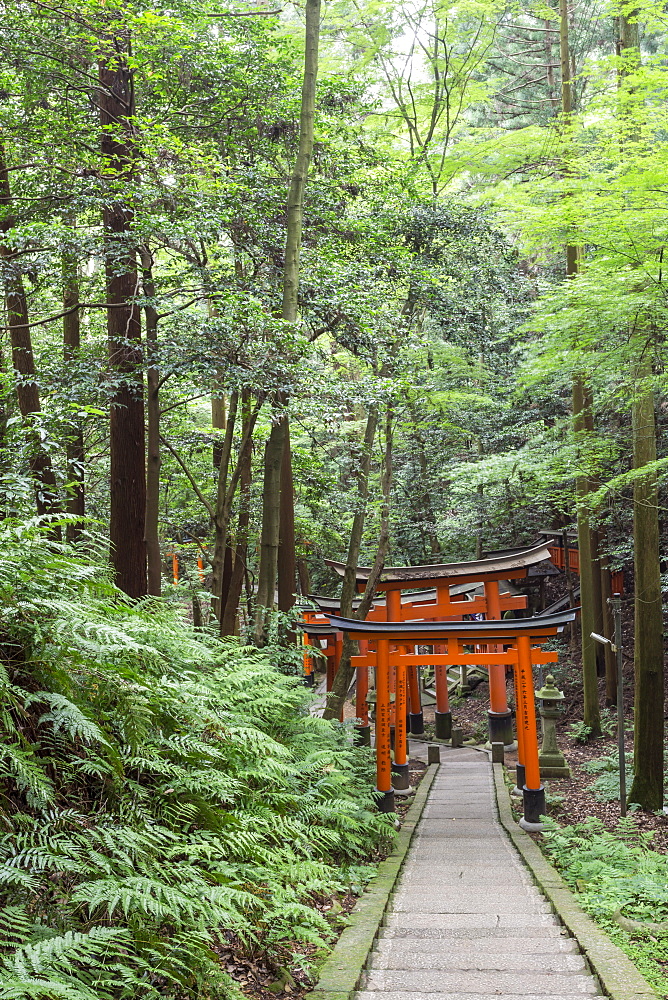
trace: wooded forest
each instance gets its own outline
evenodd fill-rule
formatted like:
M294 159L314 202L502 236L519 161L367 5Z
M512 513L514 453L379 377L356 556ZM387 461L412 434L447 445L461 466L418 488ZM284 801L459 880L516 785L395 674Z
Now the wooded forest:
M348 639L332 689L317 712L303 679L302 612L312 594L338 597L343 617L366 617L385 568L475 560L549 536L579 549L579 575L558 571L527 591L531 615L561 599L582 612L555 647L574 741L615 775L613 712L617 699L615 656L590 633L614 638L611 579L621 579L630 767L628 824L653 823L664 862L664 621L668 393L665 381L668 256L668 12L655 0L463 1L310 0L281 6L270 0L176 0L164 5L125 0L12 0L0 3L0 262L3 302L0 348L0 726L0 998L90 1000L302 995L346 919L340 902L358 897L391 847L396 819L375 809L372 751L353 743L350 708L338 723L353 677ZM360 607L355 604L357 566L371 568ZM641 904L668 919L665 890ZM345 564L340 579L325 560Z

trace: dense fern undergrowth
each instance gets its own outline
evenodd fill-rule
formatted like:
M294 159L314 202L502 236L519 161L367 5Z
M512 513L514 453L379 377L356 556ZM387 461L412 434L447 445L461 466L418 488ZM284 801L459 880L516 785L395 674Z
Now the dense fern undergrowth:
M263 652L193 630L177 608L155 599L133 604L110 583L103 556L79 554L46 538L40 523L4 523L0 528L1 759L0 766L0 997L99 1000L237 996L236 988L222 970L215 949L230 939L285 966L295 942L325 944L333 932L315 904L323 895L347 891L373 872L366 860L393 835L389 821L373 810L370 752L352 748L345 731L308 715L308 694L298 680L276 671Z
M651 848L652 833L640 830L631 816L621 820L615 831L608 831L597 818L589 817L584 823L562 827L553 821L547 821L544 837L544 850L557 866L585 909L629 956L657 992L658 996L668 998L668 856Z

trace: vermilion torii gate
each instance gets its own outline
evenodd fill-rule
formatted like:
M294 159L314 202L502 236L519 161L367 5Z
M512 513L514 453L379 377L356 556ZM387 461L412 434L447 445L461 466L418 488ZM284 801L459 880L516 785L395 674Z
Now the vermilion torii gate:
M367 617L367 621L384 620L397 623L412 620L443 622L461 620L463 615L484 614L487 620L500 620L507 611L526 609L527 599L524 595L500 594L499 581L527 578L531 568L550 560L549 540L528 548L511 550L486 558L467 562L385 568L376 589L385 593L385 604L375 604ZM498 661L494 656L480 653L482 658L474 662L489 667L490 708L488 712L489 742L503 742L505 746L513 745L512 720L506 697L505 661ZM447 672L436 650L420 663L435 666L436 708L436 736L447 739L450 734L450 717L447 686ZM410 730L416 736L424 731L417 667L411 662L407 672L410 701ZM471 601L453 600L450 591L451 585L482 582L485 594ZM356 580L358 590L364 590L371 568L358 567ZM427 599L419 593L401 594L420 588L434 588L435 599ZM327 564L343 577L345 564L326 559ZM467 662L454 660L456 666ZM490 646L490 654L497 652ZM358 691L361 680L358 674Z
M375 737L379 809L386 812L395 811L390 740L390 672L392 665L396 671L395 767L407 767L407 741L404 711L399 703L402 692L406 690L405 675L408 668L427 663L441 665L477 664L489 667L511 665L514 671L518 746L518 787L523 789L524 814L521 823L526 830L538 828L540 814L545 813L545 796L540 777L533 680L533 665L557 661L557 653L543 651L541 645L564 629L564 625L575 620L576 608L557 614L517 620L457 622L364 622L328 615L331 626L362 642L375 642L375 653L368 652L359 658L365 667L374 659L376 696ZM445 651L426 655L415 654L416 643L438 644ZM496 652L471 652L471 647L481 643L498 644Z

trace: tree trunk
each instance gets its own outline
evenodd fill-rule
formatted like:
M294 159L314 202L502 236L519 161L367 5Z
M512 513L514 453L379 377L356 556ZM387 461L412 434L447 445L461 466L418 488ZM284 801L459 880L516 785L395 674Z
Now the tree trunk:
M595 643L591 636L601 618L600 605L600 581L596 541L585 506L585 501L590 489L590 476L580 473L576 482L578 543L580 568L582 673L583 677L584 721L594 737L601 734L597 678L597 653ZM569 41L569 11L568 0L560 0L560 51L562 94L562 106L566 127L570 129L570 116L573 110L572 65ZM573 427L576 438L582 444L586 435L593 429L590 392L581 375L576 375L573 380L572 393ZM579 271L581 248L569 244L566 248L566 273L568 278L575 279Z
M364 620L370 610L378 581L383 570L389 547L389 530L390 496L392 477L392 461L393 439L392 421L393 415L392 406L388 404L385 422L385 447L383 463L382 485L383 501L379 541L375 559L360 604L355 612L345 613L343 609L343 591L341 613L346 616ZM356 647L356 642L345 635L339 665L323 714L324 719L334 719L340 717L348 690L353 676L354 669L350 661Z
M145 525L146 501L144 401L141 367L141 332L140 313L136 301L138 282L135 248L132 243L132 209L128 207L128 193L134 182L134 140L133 136L134 96L132 73L128 66L129 38L117 34L100 60L98 97L101 131L101 152L109 190L103 213L109 355L113 394L110 410L110 531L111 554L117 585L133 598L140 598L147 593Z
M48 452L44 450L39 436L34 427L34 417L41 412L41 404L35 368L26 295L22 277L16 258L16 252L9 242L9 235L15 223L11 210L12 206L11 192L5 154L4 146L0 141L0 232L5 236L0 242L0 258L3 262L6 311L12 350L12 363L16 379L16 390L21 414L24 420L30 453L29 463L35 486L37 513L41 515L57 513L60 509L54 472ZM57 529L54 534L60 535Z
M301 596L308 596L311 592L311 578L308 564L306 558L300 558L297 563L297 569Z
M217 493L214 521L214 542L212 591L214 612L220 623L224 607L222 601L225 570L225 561L228 550L228 541L229 519L226 502L228 487L228 479L238 407L239 394L236 390L230 397L229 413L226 420L225 435L220 445L219 456Z
M160 441L160 408L159 393L160 377L157 358L157 339L158 315L154 304L156 293L152 270L153 258L147 247L142 247L141 252L143 293L150 302L145 305L147 368L147 449L145 534L148 574L148 594L155 596L161 595L162 563L159 536L160 474L161 464Z
M81 520L66 526L66 540L72 544L80 536L85 512L84 460L85 458L82 422L78 417L72 432L68 437L66 448L66 456L68 491L66 506L66 513ZM63 320L63 350L65 363L78 362L80 350L80 313L78 305L80 299L77 260L74 254L65 252L63 256L63 309L65 313Z
M259 644L264 643L266 614L275 607L275 590L277 571L279 540L281 473L288 424L286 419L282 419L273 425L265 446L264 459L262 526L260 546L260 559L256 598L255 629L255 641Z
M283 279L282 318L292 323L297 322L300 255L303 226L304 194L313 146L316 82L317 78L321 0L306 0L305 51L300 117L300 129L298 150L292 175L287 205L287 229ZM293 605L296 586L295 536L294 525L294 488L290 448L290 437L287 413L279 421L284 426L272 429L272 440L269 450L270 462L275 460L274 451L281 438L283 450L277 483L273 469L265 481L270 490L278 490L278 497L268 497L262 508L269 518L266 529L263 521L263 531L265 556L264 571L275 573L271 580L258 579L258 607L274 607L274 580L278 571L279 608L286 613ZM263 614L256 615L256 631ZM275 516L276 498L278 502L278 520ZM260 603L267 599L271 601L268 606ZM275 560L273 556L274 547L278 552ZM278 533L270 538L271 532Z
M634 720L634 777L629 799L647 810L660 810L663 804L664 684L662 601L659 544L659 510L656 472L652 471L634 482L634 540L635 609L634 663L635 685ZM639 329L632 332L632 342L637 353L632 410L634 468L641 469L657 460L651 342ZM619 21L621 51L630 50L640 59L639 27L636 11L632 22L627 14L620 14Z
M221 391L214 391L211 400L211 408L212 428L215 430L225 431L227 422L225 394ZM219 440L215 438L212 455L213 465L215 469L219 469L222 453L222 446Z
M584 711L584 723L590 730L591 737L601 735L596 650L591 634L597 627L596 594L597 588L600 596L600 575L598 589L594 584L594 573L599 574L597 554L592 551L592 534L589 517L584 503L590 491L589 478L586 474L579 473L576 480L578 542L580 570L581 638ZM585 412L588 407L588 397L584 381L576 376L573 381L573 423L576 440L581 443L583 437L588 431L588 420Z
M295 532L294 519L294 489L289 422L286 414L285 438L281 469L279 544L277 572L278 576L278 609L285 613L289 612L295 603L296 579Z
M601 602L603 618L603 625L602 634L612 640L614 636L614 618L611 606L609 602L612 598L611 579L608 556L604 552L606 543L604 534L600 533L599 536L601 544L600 570L601 584ZM610 645L606 644L604 648L605 654L605 676L606 706L611 707L617 705L617 671L616 656Z
M242 393L242 437L248 441L248 446L240 452L239 459L241 466L235 552L230 581L220 629L222 635L234 635L237 631L237 619L246 569L248 534L250 519L250 501L252 458L252 451L250 435L252 432L250 398L249 392L245 389Z
M373 446L378 422L378 409L375 404L370 406L367 417L363 447L356 476L357 494L345 568L341 587L340 604L341 616L346 617L353 617L353 602L356 591L356 579L359 556L367 509L369 477Z
M634 653L635 693L634 726L634 778L628 799L648 810L660 810L663 805L664 682L663 669L663 631L659 541L658 493L656 472L652 471L634 483L635 644ZM639 469L656 461L656 437L650 347L645 343L636 371L636 381L633 405L633 452L634 468Z

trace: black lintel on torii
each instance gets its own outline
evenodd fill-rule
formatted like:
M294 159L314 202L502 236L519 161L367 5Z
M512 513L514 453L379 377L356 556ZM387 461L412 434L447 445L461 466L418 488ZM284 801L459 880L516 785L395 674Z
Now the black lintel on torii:
M335 635L337 631L342 631L328 623L301 623L299 627L305 634L316 636L323 635L321 636Z
M469 634L473 637L492 641L512 639L520 634L536 635L543 633L541 637L545 638L545 630L552 630L553 634L562 631L565 625L575 620L578 607L550 615L535 616L530 618L474 621L416 622L373 622L344 618L330 614L326 615L332 626L339 630L365 638L380 638L400 636L406 634L435 638L456 634L463 638Z

